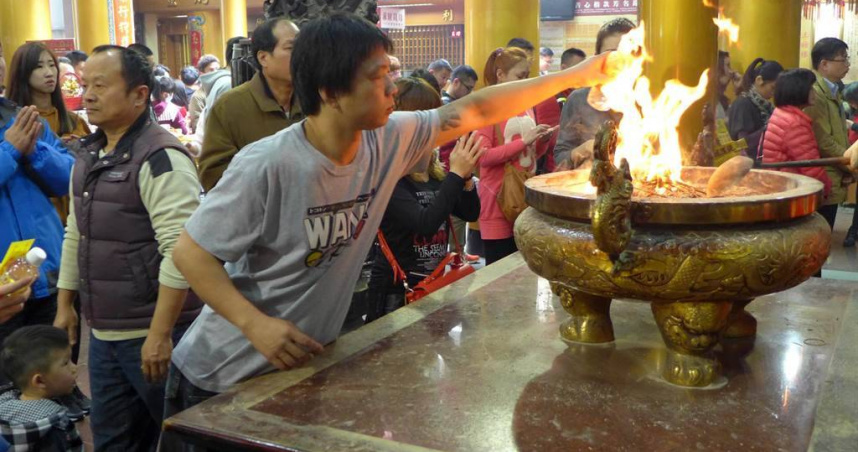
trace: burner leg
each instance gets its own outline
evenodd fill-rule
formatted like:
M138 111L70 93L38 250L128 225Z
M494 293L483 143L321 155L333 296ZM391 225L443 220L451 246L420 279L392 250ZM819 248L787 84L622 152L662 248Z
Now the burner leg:
M732 306L732 302L675 302L673 303L652 303L651 307L663 339L667 347L667 358L662 369L662 376L669 382L680 386L701 387L710 386L720 375L721 366L715 357L713 349L718 343L720 334L726 326Z
M734 303L728 321L728 325L723 333L723 337L730 338L746 338L755 336L757 329L757 320L749 313L744 309L753 299Z
M560 325L560 332L563 340L570 342L595 344L613 342L614 338L613 326L610 317L610 311L611 299L587 294L552 282L552 289L560 298L562 306L572 317Z

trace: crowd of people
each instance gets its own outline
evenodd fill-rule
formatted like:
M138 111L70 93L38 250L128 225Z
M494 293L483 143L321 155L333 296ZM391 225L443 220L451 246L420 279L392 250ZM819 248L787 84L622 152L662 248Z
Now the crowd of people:
M587 100L590 88L609 80L625 60L606 56L635 25L626 19L611 20L599 29L594 58L575 48L562 53L559 72L550 72L555 53L518 37L492 52L481 71L439 59L424 69L404 71L389 38L375 26L351 14L334 14L299 27L283 17L266 21L253 30L251 58L258 72L247 82L233 87L230 65L235 37L228 42L225 63L209 54L174 75L144 46L104 46L58 58L39 42L15 48L7 75L0 48L0 80L9 80L0 107L0 244L32 238L48 254L38 276L0 287L0 434L5 442L65 450L80 448L75 422L89 414L95 450L155 450L189 450L161 435L162 420L257 376L302 365L343 333L399 309L428 276L483 259L488 266L516 251L512 225L523 207L510 201L521 177L584 166L592 160L594 135L605 119L622 120L615 112L597 110ZM756 60L741 78L729 69L729 56L721 55L721 86L739 83L735 102L720 96L718 105L734 139L746 139L751 157L772 161L844 155L858 127L847 119L842 99L858 108L858 89L841 85L850 63L843 41L825 39L813 49L814 70L785 70L775 61ZM826 205L819 211L831 223L853 172L847 167L801 171L824 182ZM83 115L66 108L60 89L62 73L75 72L85 86ZM89 327L88 365L91 401L76 386L76 367L81 339L81 315ZM540 58L540 77L530 77L533 58Z

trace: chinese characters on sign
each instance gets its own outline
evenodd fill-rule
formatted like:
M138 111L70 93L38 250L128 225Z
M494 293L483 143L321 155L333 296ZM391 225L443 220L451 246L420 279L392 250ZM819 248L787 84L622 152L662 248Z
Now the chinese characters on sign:
M28 41L26 42L39 42L43 44L53 53L58 57L64 56L69 52L76 49L75 43L74 39L54 39L50 40Z
M636 15L638 12L638 0L576 0L575 7L575 16L621 15Z
M108 8L111 44L123 46L127 46L134 43L134 34L133 11L132 0L108 0Z
M381 28L386 29L405 30L405 8L379 8L381 20Z
M196 66L202 55L203 47L203 26L205 23L205 18L201 16L192 16L188 17L189 27L190 49L191 53L191 64Z

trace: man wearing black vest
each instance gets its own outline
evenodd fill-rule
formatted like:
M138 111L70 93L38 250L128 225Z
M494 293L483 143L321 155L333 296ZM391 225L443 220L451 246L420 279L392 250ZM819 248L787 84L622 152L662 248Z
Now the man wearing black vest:
M90 122L100 130L76 143L77 156L71 180L72 201L60 267L58 310L55 325L68 331L73 340L77 318L71 305L75 295L80 294L83 314L92 329L89 352L90 385L93 389L91 420L95 450L155 450L162 420L165 380L173 346L202 308L199 300L186 299L188 285L172 262L172 249L182 227L199 204L200 187L193 162L177 139L150 119L149 103L153 69L142 55L118 46L96 47L84 70L84 100Z

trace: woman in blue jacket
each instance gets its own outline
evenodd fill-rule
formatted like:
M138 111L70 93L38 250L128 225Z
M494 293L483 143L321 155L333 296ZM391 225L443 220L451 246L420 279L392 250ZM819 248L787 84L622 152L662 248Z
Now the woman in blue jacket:
M20 109L7 100L0 98L0 253L4 253L11 242L35 238L35 245L47 251L47 259L41 267L38 279L31 286L32 294L22 311L0 326L0 343L16 329L26 325L39 324L52 324L56 311L56 279L59 267L64 232L59 218L48 197L63 196L68 192L70 174L74 160L48 126L40 119L38 111L33 106Z

